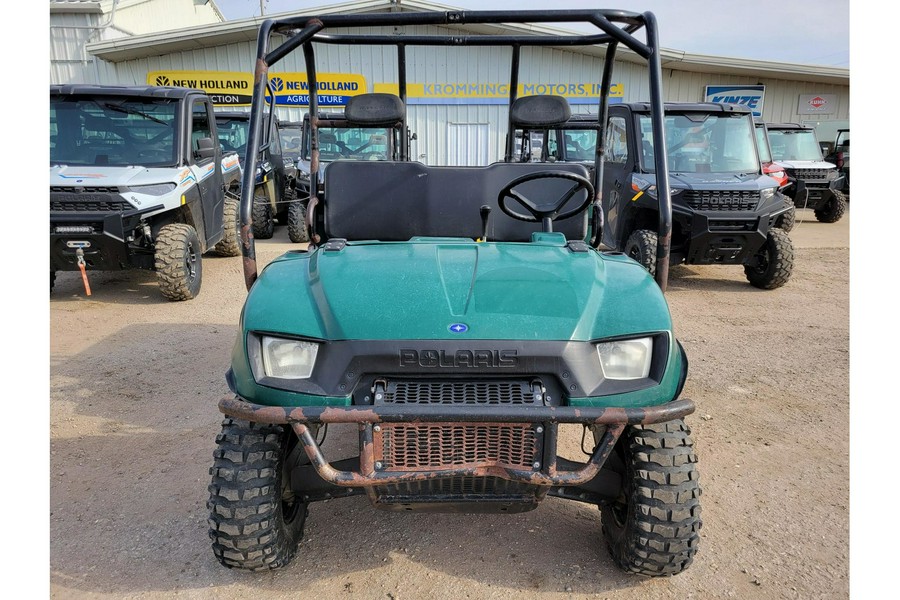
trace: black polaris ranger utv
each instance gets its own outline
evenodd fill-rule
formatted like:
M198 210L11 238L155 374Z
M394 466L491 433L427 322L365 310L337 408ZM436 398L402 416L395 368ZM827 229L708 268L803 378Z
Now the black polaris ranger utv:
M267 240L273 236L276 220L282 223L286 222L290 204L296 199L296 188L297 169L293 161L283 155L278 127L279 123L276 115L269 113L261 150L261 158L258 162L254 178L254 237ZM249 128L249 113L236 111L216 111L216 120L219 131L219 140L224 151L235 151L245 161Z
M734 105L707 103L667 103L665 107L666 149L673 208L671 263L743 265L748 281L757 288L773 289L784 285L790 277L793 265L793 246L786 232L775 225L789 209L773 177L763 174L758 155L752 115L747 108ZM655 230L658 219L656 160L659 149L652 132L649 103L611 104L603 143L602 182L605 223L601 242L607 246L624 252L654 272L658 238Z

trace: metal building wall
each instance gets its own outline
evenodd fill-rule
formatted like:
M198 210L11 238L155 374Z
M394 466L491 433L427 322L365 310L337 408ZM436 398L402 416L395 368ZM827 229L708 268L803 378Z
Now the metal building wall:
M212 23L221 22L219 15L209 4L197 4L191 0L120 0L116 15L115 22L119 27L136 35L140 34L171 30Z
M108 68L103 68L103 75L99 75L98 61L83 49L88 42L113 39L133 34L150 33L204 24L222 22L219 15L210 5L195 5L192 0L110 0L103 5L104 14L57 11L51 4L50 23L50 83L110 83L115 80L107 80ZM110 24L111 15L115 17Z
M70 13L54 14L50 13L50 42L49 46L50 62L50 83L64 83L71 82L94 83L93 59L85 53L84 46L92 37L96 38L96 30L82 28L98 26L103 15L83 13Z
M418 138L410 146L412 158L430 164L449 164L449 132L466 130L460 125L472 125L459 139L462 143L481 144L481 135L474 135L478 125L488 124L488 162L501 160L507 131L507 106L502 104L417 104L410 98L409 125ZM808 93L834 93L840 97L839 111L833 118L847 118L849 87L689 72L663 69L665 100L670 101L695 102L703 100L706 84L766 84L764 119L771 121L796 121L797 95ZM508 83L511 51L507 48L407 47L407 77L409 83ZM245 42L114 63L99 61L100 81L125 85L144 85L147 72L159 70L207 70L252 72L255 43ZM599 82L603 63L602 58L569 51L549 48L522 48L520 83L539 83ZM369 91L378 83L397 83L396 50L392 47L364 46L345 46L316 44L318 72L357 73L364 75ZM646 67L628 62L618 61L612 79L614 84L623 84L625 102L646 100L648 93ZM269 73L306 71L302 52L295 52L275 66ZM278 107L279 117L288 120L301 120L305 109ZM597 104L572 104L573 113L597 112ZM409 33L428 34L448 31L438 27L422 26ZM467 152L476 156L481 148L471 147ZM382 28L381 33L392 34L391 28Z

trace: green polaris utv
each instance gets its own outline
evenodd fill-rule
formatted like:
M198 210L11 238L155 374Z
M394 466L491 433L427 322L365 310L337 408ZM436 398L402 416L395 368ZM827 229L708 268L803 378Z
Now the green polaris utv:
M519 96L520 58L530 47L588 45L607 48L600 88L609 91L615 51L620 44L646 60L655 139L664 140L658 32L654 14L596 10L356 14L265 20L259 33L249 142L241 205L241 233L247 296L226 380L232 393L218 402L225 417L214 454L208 504L212 551L223 566L256 571L285 567L298 552L310 505L323 501L364 494L376 509L395 511L517 513L534 509L549 495L600 507L603 536L615 563L627 572L650 576L674 575L689 567L697 551L701 526L697 461L685 417L695 410L694 402L680 398L689 363L675 335L665 297L672 219L665 153L657 153L659 219L656 281L641 265L619 252L601 253L590 244L600 235L596 218L602 147L592 173L582 164L498 163L483 167L429 166L407 160L408 148L401 138L401 161L331 161L308 208L309 249L288 251L258 274L252 226L252 193L268 69L292 50L302 48L309 87L311 172L318 172L320 156L315 51L320 44L373 44L395 48L399 95L373 94L365 102L373 124L406 115L407 46L510 46L509 129L557 127L571 116L563 96ZM352 424L358 450L346 458L323 445L329 424ZM557 450L561 427L581 426L586 460L568 460ZM499 23L529 24L510 33L461 35L455 26L485 28ZM596 33L563 34L540 23L593 23ZM599 115L608 113L608 92L599 96ZM269 48L273 36L285 36L281 46Z

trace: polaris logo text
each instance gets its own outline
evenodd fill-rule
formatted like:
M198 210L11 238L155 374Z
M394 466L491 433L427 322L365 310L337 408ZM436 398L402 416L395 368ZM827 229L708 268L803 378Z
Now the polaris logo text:
M446 368L512 368L518 365L517 350L512 349L502 350L457 350L459 351L401 349L399 353L400 367Z

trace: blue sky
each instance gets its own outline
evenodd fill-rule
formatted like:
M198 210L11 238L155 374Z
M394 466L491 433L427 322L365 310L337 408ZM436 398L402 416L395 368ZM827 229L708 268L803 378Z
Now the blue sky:
M643 12L648 10L654 12L659 23L661 45L666 48L701 54L840 67L850 67L849 0L817 0L813 3L788 0L756 0L745 2L715 2L708 0L584 0L561 0L553 3L553 8L608 8ZM540 9L548 7L548 0L443 0L437 3L467 9ZM214 0L228 20L260 15L260 0ZM309 8L331 4L325 0L264 0L265 15L290 11L307 12Z

